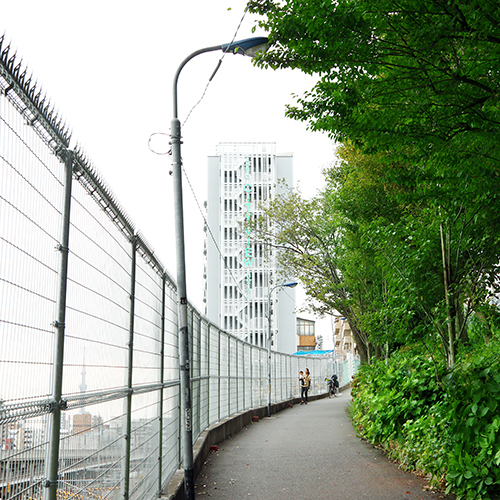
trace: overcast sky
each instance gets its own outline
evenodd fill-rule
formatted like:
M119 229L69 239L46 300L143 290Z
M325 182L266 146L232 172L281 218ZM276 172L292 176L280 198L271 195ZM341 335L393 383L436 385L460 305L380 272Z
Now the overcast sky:
M194 50L231 41L237 31L236 40L266 34L261 31L252 32L256 17L247 13L239 29L246 2L241 0L143 0L139 2L112 0L19 0L13 1L1 0L0 30L46 92L73 132L71 148L78 143L106 181L120 203L175 279L175 266L172 185L170 157L153 154L147 146L152 133L168 133L172 114L172 83L174 74L181 61ZM189 62L181 74L179 84L179 118L184 124L182 154L185 169L195 192L184 182L188 292L189 299L203 312L203 220L198 207L206 198L206 157L214 153L218 142L241 141L263 141L276 142L277 153L292 152L294 156L294 177L306 196L313 195L322 183L321 169L334 160L334 146L325 135L308 132L305 124L285 118L285 104L294 102L292 94L301 95L313 86L314 80L298 72L264 70L254 67L249 58L227 54L201 102L184 123L188 114L201 97L222 52L201 55Z

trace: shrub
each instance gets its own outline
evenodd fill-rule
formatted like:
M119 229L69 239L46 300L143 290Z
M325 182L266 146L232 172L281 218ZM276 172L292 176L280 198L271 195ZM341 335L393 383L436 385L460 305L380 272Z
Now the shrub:
M451 446L448 456L448 478L449 487L460 494L460 498L468 499L490 499L494 493L499 493L500 477L500 367L499 346L497 342L491 342L462 357L462 361L454 372L443 379L450 397L450 428Z
M418 348L405 348L386 361L379 361L370 366L363 366L359 371L352 389L353 400L350 409L352 421L359 434L371 443L384 448L391 457L397 459L405 468L430 474L434 483L448 484L447 490L456 493L459 499L484 500L495 498L500 480L500 342L493 341L488 344L476 345L473 352L461 354L456 369L451 373L446 373L444 363L435 365L432 359Z

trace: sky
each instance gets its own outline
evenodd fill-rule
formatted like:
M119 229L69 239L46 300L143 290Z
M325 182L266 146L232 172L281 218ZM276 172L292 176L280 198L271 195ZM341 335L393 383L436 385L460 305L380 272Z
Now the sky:
M266 36L258 27L253 34L257 16L244 13L246 2L241 0L143 0L139 2L127 0L18 0L14 1L0 0L0 31L43 89L72 132L71 148L79 146L100 173L121 205L173 277L176 273L173 216L171 161L168 155L154 154L168 150L168 136L155 134L168 134L172 115L172 85L175 72L182 61L195 50L253 36ZM294 103L293 94L302 95L314 85L314 78L289 70L265 70L255 67L247 57L226 53L220 68L204 94L207 83L222 53L214 52L197 56L185 66L180 75L178 91L183 140L182 151L183 164L188 180L184 179L187 289L189 300L203 312L203 258L204 222L201 211L207 196L207 156L213 155L218 142L276 142L277 153L293 152L295 185L308 197L322 187L322 169L334 161L334 144L325 134L308 132L306 123L293 121L285 117L285 105ZM318 324L318 334L324 333L329 324L329 320ZM297 296L300 305L303 296L299 289Z

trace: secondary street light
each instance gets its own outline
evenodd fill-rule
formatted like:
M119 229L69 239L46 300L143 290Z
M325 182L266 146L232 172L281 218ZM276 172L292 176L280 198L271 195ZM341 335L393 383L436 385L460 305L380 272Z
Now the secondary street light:
M299 283L295 282L290 283L279 284L270 289L268 295L268 337L267 341L268 353L268 409L267 416L270 417L271 415L271 315L272 317L271 300L272 292L277 288L281 288L285 287L294 288Z
M189 55L180 65L175 73L173 85L173 118L171 123L172 172L173 178L174 213L176 237L177 279L179 342L181 416L183 420L181 435L183 454L185 500L194 500L194 480L192 438L192 426L190 376L189 343L187 304L184 225L183 214L181 142L181 124L178 118L177 89L179 75L186 63L199 54L218 50L254 57L257 52L267 50L268 44L268 39L264 37L257 37L226 44L204 48L196 51ZM210 79L214 76L220 65L220 61Z

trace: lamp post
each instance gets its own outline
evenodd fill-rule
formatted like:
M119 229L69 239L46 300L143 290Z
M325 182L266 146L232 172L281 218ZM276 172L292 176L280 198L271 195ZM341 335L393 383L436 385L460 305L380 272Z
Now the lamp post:
M264 37L257 37L226 44L204 48L196 51L189 55L180 65L175 73L173 85L173 116L171 124L172 171L173 179L174 214L176 239L177 275L178 317L180 372L180 390L182 430L181 437L183 452L184 479L185 500L194 500L194 474L193 465L191 400L190 377L189 342L187 306L184 224L183 217L182 175L181 144L181 124L178 118L177 90L179 74L188 61L200 54L218 50L254 57L257 52L267 50L268 39ZM210 79L211 80L220 66L220 62Z
M272 317L271 300L272 292L277 288L281 288L285 287L294 288L299 283L295 282L290 283L279 284L270 289L268 295L268 337L267 341L268 353L268 409L267 416L270 417L271 415L271 315Z

